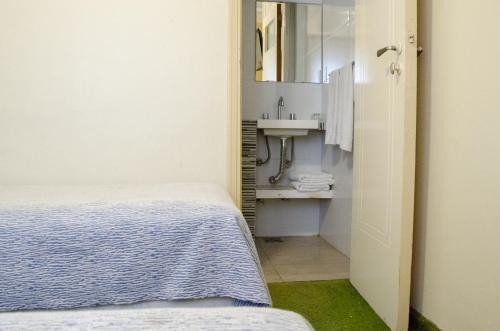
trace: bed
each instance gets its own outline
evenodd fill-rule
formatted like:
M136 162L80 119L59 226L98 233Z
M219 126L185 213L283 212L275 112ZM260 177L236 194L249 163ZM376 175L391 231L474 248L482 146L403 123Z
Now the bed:
M21 331L36 330L40 331L57 330L101 330L105 331L122 330L175 330L194 331L198 330L213 331L223 330L228 331L312 331L313 329L307 321L295 313L269 308L243 308L181 309L176 308L170 309L151 309L126 311L58 312L21 312L0 314L0 329L6 331Z
M226 306L269 306L271 301L251 235L244 219L226 192L218 186L207 184L164 184L160 185L50 187L44 186L0 186L0 288L0 311L47 309L69 309L87 307L104 307L117 305L128 308L132 305L161 306L195 305Z

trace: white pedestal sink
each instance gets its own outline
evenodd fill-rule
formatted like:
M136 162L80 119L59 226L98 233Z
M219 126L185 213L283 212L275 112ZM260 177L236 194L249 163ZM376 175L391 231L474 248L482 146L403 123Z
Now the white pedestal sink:
M300 136L304 136L308 135L308 130L317 130L319 127L319 120L266 120L262 119L257 121L257 129L263 129L265 135L270 136L287 137Z

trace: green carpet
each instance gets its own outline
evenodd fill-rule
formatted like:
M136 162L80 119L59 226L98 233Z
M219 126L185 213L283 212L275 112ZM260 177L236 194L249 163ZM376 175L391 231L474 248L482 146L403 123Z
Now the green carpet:
M273 301L273 307L293 311L298 313L305 317L313 326L318 331L374 331L389 330L385 324L376 314L350 283L348 280L336 280L332 281L297 282L289 283L272 283L268 284Z
M389 329L360 295L348 280L334 280L332 281L296 282L286 283L272 283L268 284L273 301L273 307L296 312L305 317L317 331L380 331ZM409 331L441 331L438 327L419 313L412 309L410 315Z

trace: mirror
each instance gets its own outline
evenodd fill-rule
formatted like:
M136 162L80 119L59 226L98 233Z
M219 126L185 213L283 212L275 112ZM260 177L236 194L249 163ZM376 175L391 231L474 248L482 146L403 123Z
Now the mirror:
M255 49L256 63L256 81L287 82L300 82L319 83L323 82L322 73L322 6L318 4L306 4L260 1L256 1L256 44Z
M354 57L354 31L355 23L354 0L323 0L323 54L322 59L323 67L323 83L329 83L329 74L333 71L341 68L346 65L352 64Z

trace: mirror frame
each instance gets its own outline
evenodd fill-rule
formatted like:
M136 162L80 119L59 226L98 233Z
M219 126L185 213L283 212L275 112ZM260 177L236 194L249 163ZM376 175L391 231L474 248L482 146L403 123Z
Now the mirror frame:
M311 1L303 0L299 1L289 0L254 0L253 25L253 50L252 54L253 58L254 78L253 78L256 83L270 83L293 84L325 84L324 73L324 9L324 5L322 0L309 0ZM257 10L257 6L258 2L279 3L288 3L310 5L316 5L321 6L321 68L320 72L321 76L321 80L318 82L312 82L304 81L300 82L294 81L283 81L261 80L257 80L255 72L256 62L257 61L255 53L256 38L255 33L257 29L257 20L256 16Z

